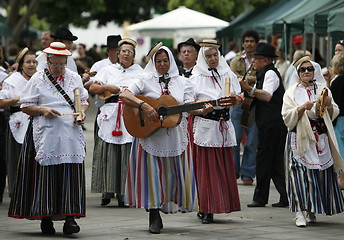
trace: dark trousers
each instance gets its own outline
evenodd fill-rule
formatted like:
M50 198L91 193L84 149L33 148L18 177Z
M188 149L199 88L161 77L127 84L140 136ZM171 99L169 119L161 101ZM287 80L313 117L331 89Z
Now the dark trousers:
M4 190L6 183L6 173L7 175L6 168L6 135L8 123L8 119L5 113L4 112L0 112L0 199L1 201L4 191Z
M256 179L257 181L253 199L255 201L263 204L267 204L269 196L270 183L271 179L280 195L280 202L288 203L288 200L286 190L285 176L284 157L284 152L287 130L285 126L282 121L275 121L258 128L258 148L256 160Z

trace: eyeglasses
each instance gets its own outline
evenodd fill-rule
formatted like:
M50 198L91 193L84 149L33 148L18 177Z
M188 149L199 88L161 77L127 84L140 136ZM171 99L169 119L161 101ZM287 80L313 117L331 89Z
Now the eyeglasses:
M312 72L316 70L315 69L313 66L309 66L307 67L300 67L299 71L302 72L306 72L306 69L308 72Z
M124 54L128 54L130 55L134 54L134 51L133 51L129 49L123 49L120 51Z
M67 66L66 65L65 63L52 63L48 58L48 61L52 67L59 67L63 68Z

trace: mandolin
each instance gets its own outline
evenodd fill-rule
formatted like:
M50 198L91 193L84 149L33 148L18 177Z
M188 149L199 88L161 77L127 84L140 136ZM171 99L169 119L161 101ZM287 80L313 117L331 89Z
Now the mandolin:
M139 95L135 96L147 103L155 109L159 115L159 119L152 121L145 120L143 115L143 121L140 121L140 116L139 109L135 107L130 106L127 104L124 105L123 114L125 126L127 130L132 136L140 138L149 136L150 135L160 128L171 128L178 125L181 121L182 117L181 113L202 108L204 103L209 103L214 106L229 107L237 104L237 100L235 96L224 97L217 100L213 100L193 103L188 104L178 105L177 100L170 95L163 95L157 99L153 99L145 96Z
M328 88L326 87L324 87L321 93L321 94L316 102L316 108L315 106L316 114L317 116L321 118L322 118L325 112L326 107L327 108L324 103L325 98L328 96Z

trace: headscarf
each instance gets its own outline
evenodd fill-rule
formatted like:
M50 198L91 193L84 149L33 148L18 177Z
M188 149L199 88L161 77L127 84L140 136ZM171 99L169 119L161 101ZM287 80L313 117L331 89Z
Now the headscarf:
M231 71L227 63L222 55L221 55L219 50L215 47L201 47L201 48L198 54L197 62L194 68L192 73L195 74L200 74L208 76L216 76L216 73L214 73L214 70L209 70L210 67L209 66L206 61L205 56L205 52L210 49L212 48L216 48L218 53L219 58L219 62L217 67L216 68L217 73L221 76L227 72Z
M326 86L326 81L322 74L321 70L321 66L317 63L313 61L309 60L306 60L310 62L315 69L314 74L314 80L316 80L312 83L314 84L322 86ZM298 71L301 66L306 61L302 61L296 66L296 70L291 77L290 84L289 86L291 86L300 82L301 80L298 74Z
M179 73L178 68L174 59L174 57L171 51L168 47L164 46L161 46L158 50L162 49L164 50L168 53L168 57L170 62L170 67L167 74L166 73L165 77L168 78L179 76ZM156 52L155 52L144 69L143 73L152 73L154 76L159 77L162 75L156 70L155 64L155 60Z

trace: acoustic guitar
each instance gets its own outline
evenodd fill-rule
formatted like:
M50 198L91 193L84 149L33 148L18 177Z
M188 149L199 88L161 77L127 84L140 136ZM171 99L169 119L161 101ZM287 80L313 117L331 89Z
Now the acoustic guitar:
M241 124L242 126L247 128L251 127L253 123L255 120L255 108L253 104L254 97L252 97L247 93L249 92L244 91L244 98L243 100L241 110L242 108ZM253 65L252 62L249 68L245 73L242 80L240 81L245 81L247 75L250 74L250 73L252 69Z
M181 113L202 108L204 103L209 103L214 106L229 107L237 104L237 100L235 96L231 96L222 98L217 100L213 100L180 105L179 106L177 100L170 95L163 95L157 99L153 99L145 96L139 95L135 96L147 103L155 109L159 115L159 119L153 121L145 120L145 116L143 116L143 121L140 120L140 116L139 109L132 107L127 104L124 105L123 114L125 126L127 130L132 136L140 138L149 136L150 135L160 128L171 128L178 125L181 121L182 117Z

